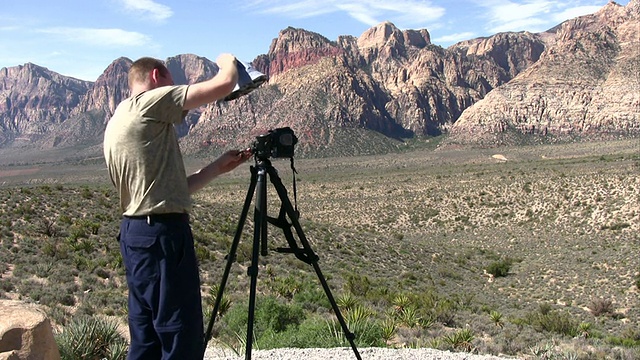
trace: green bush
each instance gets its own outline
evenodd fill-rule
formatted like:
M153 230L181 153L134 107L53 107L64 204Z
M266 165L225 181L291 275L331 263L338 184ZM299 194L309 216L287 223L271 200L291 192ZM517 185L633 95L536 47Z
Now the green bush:
M64 329L63 332L55 336L62 360L120 360L125 359L128 345L124 337L118 332L116 323L93 317L80 317L72 320Z
M276 334L286 331L290 327L297 327L304 319L304 314L302 308L297 305L288 305L274 297L259 297L256 301L256 305L254 311L254 319L253 330L255 338L259 341L262 336L272 337ZM221 334L223 341L228 342L235 341L239 334L246 334L248 319L248 308L246 302L242 302L232 306L228 313L223 316L222 321L226 325L222 327Z
M319 348L346 347L350 345L342 328L340 323L335 319L328 320L320 316L314 316L307 319L298 326L288 328L286 331L278 333L270 331L262 335L258 340L260 348L264 349L288 347L305 348ZM365 319L361 321L352 321L346 320L346 324L349 331L355 335L355 342L358 347L384 347L386 344L383 334L383 327L381 323L372 319Z
M503 259L492 263L486 268L487 273L491 274L495 277L503 277L507 276L511 267L512 263L512 261L507 259Z
M327 296L322 288L318 287L307 287L294 295L293 299L294 303L300 304L305 310L315 311L319 308L330 309L331 305L329 301Z
M542 310L540 311L527 314L524 322L530 325L537 331L541 332L543 331L552 332L572 337L579 335L579 323L571 317L569 313L550 310Z
M326 320L318 316L305 319L299 326L293 327L286 331L278 333L271 331L264 333L259 340L259 345L261 349L282 348L286 347L291 348L328 348L341 346L340 339L335 337L330 330L330 323Z
M302 308L296 305L287 305L273 297L261 298L257 304L255 314L256 323L265 328L277 332L285 331L290 326L296 326L300 324L304 318L304 316Z
M352 294L359 296L365 296L370 291L372 287L372 283L370 279L366 275L354 274L348 274L346 281L346 290Z

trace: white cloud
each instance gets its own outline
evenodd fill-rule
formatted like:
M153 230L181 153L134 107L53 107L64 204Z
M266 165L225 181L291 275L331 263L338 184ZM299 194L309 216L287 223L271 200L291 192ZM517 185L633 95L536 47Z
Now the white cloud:
M375 25L386 20L394 22L398 27L406 27L418 25L423 26L442 17L446 11L443 7L434 5L429 1L419 0L397 0L393 1L383 0L307 0L303 1L289 0L276 0L272 1L255 0L247 2L246 7L256 12L294 18L307 18L325 14L342 12L354 19L369 26Z
M432 39L432 42L435 43L451 44L459 42L459 41L468 40L476 37L475 33L471 32L461 32L463 33L459 33L451 34Z
M105 29L83 28L59 27L50 28L37 30L37 32L57 36L66 41L77 42L100 47L135 47L149 44L151 40L148 36L140 33L122 30L123 29Z
M527 31L536 32L543 31L564 21L579 16L595 12L601 8L601 6L583 6L581 0L567 1L529 0L518 1L504 0L484 0L476 3L481 6L487 9L487 21L486 30L491 33L511 31Z
M365 7L360 4L352 3L346 3L344 4L336 4L335 9L337 11L341 11L345 12L352 18L356 20L361 23L371 26L376 25L382 22L381 20L376 17L380 14L371 11Z
M312 1L294 2L293 3L284 1L276 2L267 2L263 5L257 6L259 12L267 14L282 15L293 18L307 18L333 12L334 10L329 7L322 7L318 1L310 0ZM283 2L285 4L278 4Z
M585 15L594 13L598 11L603 7L600 6L578 6L576 7L568 8L561 12L553 15L554 22L560 23L566 20Z
M125 10L132 12L136 15L141 14L150 16L152 20L157 21L163 21L173 16L173 10L168 6L160 4L152 0L121 0L123 5L125 6Z

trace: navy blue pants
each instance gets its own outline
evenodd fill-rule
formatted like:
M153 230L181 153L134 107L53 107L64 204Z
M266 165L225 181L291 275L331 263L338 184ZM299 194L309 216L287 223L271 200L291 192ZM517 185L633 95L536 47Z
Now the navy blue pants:
M127 284L129 289L128 304L129 329L131 338L128 360L181 359L202 359L204 342L203 319L198 268L188 214L171 214L146 217L124 217L121 222L120 235L120 247L126 271Z

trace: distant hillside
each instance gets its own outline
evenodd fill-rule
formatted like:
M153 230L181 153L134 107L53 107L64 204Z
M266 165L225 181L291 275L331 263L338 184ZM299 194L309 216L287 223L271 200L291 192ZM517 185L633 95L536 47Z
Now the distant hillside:
M251 94L234 101L209 105L190 113L184 125L177 129L185 152L189 154L216 152L229 147L246 146L259 134L271 128L291 126L300 138L299 151L310 156L363 154L393 151L404 145L398 140L447 135L446 144L467 144L494 145L636 136L640 134L639 52L640 0L632 0L625 6L611 2L594 14L573 19L542 33L503 33L461 42L446 49L432 44L427 30L400 30L391 23L384 22L364 32L360 37L344 36L332 41L319 34L300 29L286 28L273 41L268 52L253 60L254 67L269 75L270 82ZM43 150L72 148L83 156L98 155L105 125L119 102L128 95L126 75L132 59L120 58L115 60L94 83L69 78L33 64L0 69L0 151L39 152ZM190 83L211 77L219 69L211 60L192 54L182 54L165 60L177 83Z

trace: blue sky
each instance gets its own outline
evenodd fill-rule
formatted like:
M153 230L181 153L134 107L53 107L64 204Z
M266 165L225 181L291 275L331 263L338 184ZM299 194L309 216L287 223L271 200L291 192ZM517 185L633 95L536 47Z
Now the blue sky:
M278 36L279 31L289 26L314 31L334 41L341 35L359 36L369 28L384 21L390 21L401 29L428 29L434 44L446 47L456 42L506 31L522 31L541 32L570 18L595 12L606 4L607 0L402 0L259 0L231 1L203 0L24 0L15 1L3 0L0 9L0 68L20 65L31 62L62 74L94 82L111 62L122 55L134 60L142 56L153 56L161 59L180 54L191 53L214 60L220 53L229 52L248 63L258 55L267 53L272 40ZM626 5L629 0L622 0L619 4Z

